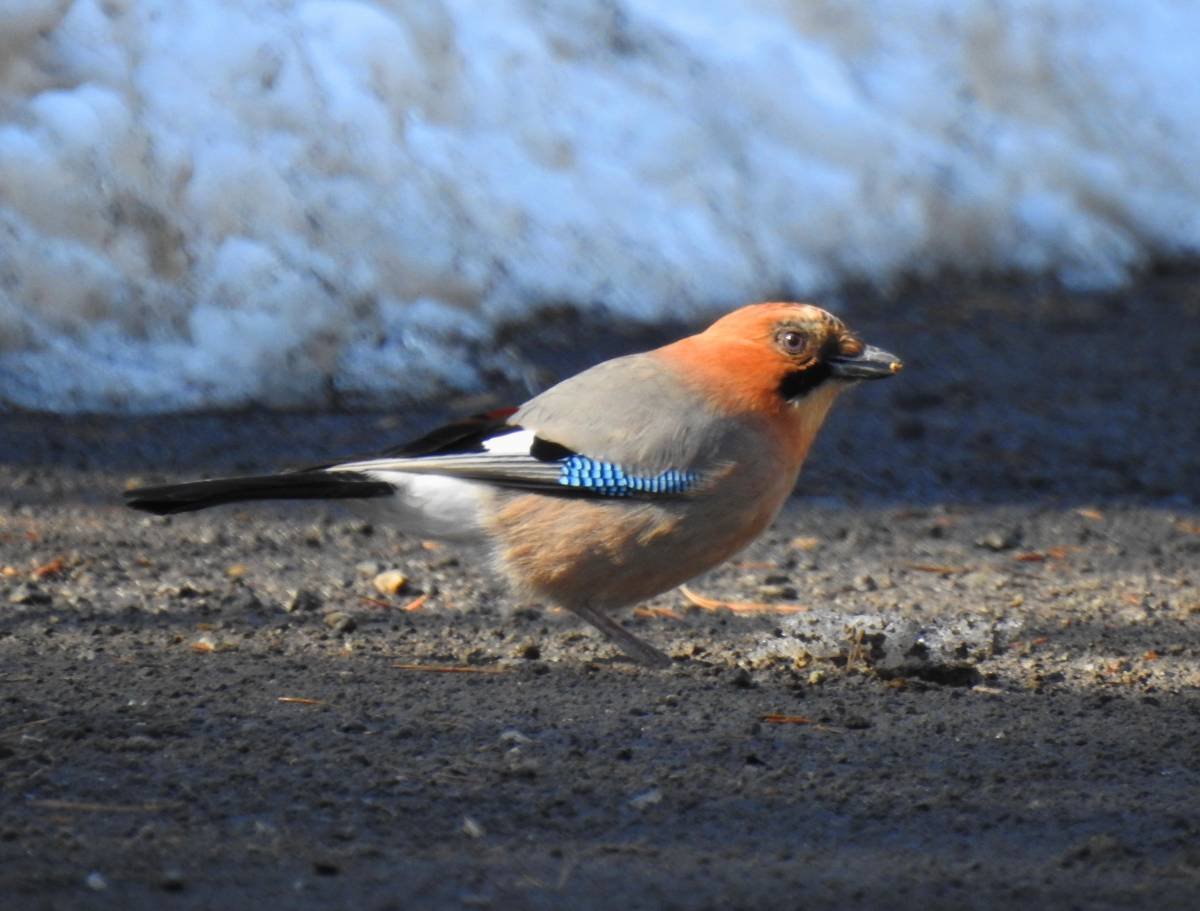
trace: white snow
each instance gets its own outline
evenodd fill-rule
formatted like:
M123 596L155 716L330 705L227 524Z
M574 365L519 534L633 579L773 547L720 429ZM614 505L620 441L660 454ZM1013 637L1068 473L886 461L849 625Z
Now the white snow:
M944 269L1050 273L1075 286L1116 286L1147 261L1200 251L1200 3L1178 0L572 0L0 0L0 407L140 411L248 405L398 404L446 389L471 389L484 370L520 370L486 344L495 324L551 304L602 308L616 321L711 313L769 294L820 295L851 279L879 282Z

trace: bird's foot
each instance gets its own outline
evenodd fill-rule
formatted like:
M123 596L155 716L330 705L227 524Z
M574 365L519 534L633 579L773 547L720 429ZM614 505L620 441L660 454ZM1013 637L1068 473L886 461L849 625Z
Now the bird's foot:
M660 668L671 666L672 661L666 654L628 631L607 613L587 605L570 607L570 610L602 632L628 656L644 666Z

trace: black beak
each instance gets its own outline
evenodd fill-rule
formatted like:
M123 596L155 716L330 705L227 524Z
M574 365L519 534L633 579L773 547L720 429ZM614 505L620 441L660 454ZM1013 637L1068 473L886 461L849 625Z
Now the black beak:
M826 359L831 376L841 379L854 381L885 378L899 372L903 365L895 355L867 344L858 355L850 357L846 356L835 356Z

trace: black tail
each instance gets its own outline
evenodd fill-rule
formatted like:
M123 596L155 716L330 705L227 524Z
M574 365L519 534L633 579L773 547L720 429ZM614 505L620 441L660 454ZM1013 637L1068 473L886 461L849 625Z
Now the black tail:
M354 472L331 472L318 470L285 474L215 479L129 490L124 493L126 505L135 509L161 515L198 510L229 503L264 500L369 498L389 496L395 491L392 485Z

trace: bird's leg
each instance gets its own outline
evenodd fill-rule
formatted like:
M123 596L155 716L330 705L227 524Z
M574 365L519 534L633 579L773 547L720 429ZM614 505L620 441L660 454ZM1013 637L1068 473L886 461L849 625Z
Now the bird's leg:
M668 656L628 631L606 612L585 604L571 605L570 610L602 632L621 649L624 653L638 662L651 667L663 667L670 666L672 662Z

